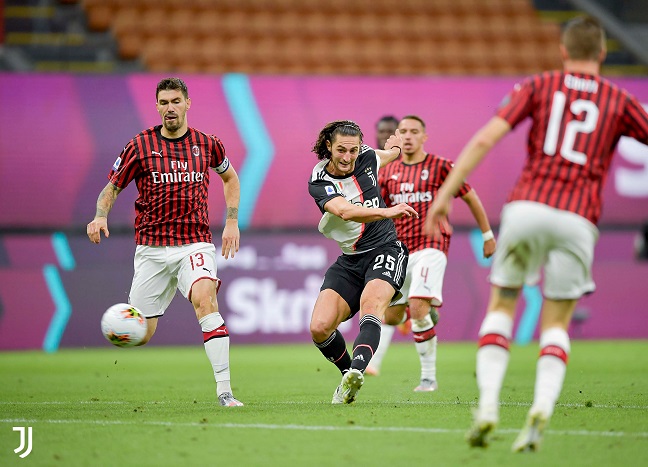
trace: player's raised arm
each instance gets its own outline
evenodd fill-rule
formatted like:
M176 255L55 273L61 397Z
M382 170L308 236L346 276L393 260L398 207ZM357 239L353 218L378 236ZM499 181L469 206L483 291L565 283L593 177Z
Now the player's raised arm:
M447 217L450 211L450 204L455 194L470 174L498 141L510 131L511 127L507 121L499 117L494 117L472 137L461 152L453 168L437 193L428 213L424 227L425 234L432 236L438 229L439 222L448 226Z
M379 157L381 162L379 167L383 167L401 155L402 151L402 140L399 129L396 129L395 133L388 138L385 144L385 149L376 149L376 153Z

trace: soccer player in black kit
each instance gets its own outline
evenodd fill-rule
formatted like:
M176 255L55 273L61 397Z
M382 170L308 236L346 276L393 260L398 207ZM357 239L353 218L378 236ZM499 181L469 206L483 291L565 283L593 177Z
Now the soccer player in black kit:
M397 297L404 280L408 256L407 248L398 240L392 219L419 215L412 207L404 203L387 208L377 182L379 169L401 154L401 140L398 133L391 136L385 144L385 150L375 150L363 144L363 134L358 125L351 121L330 122L321 130L313 149L320 161L313 169L309 184L309 191L323 214L318 229L327 237L337 241L343 253L327 271L311 319L310 328L313 341L325 357L336 365L342 374L342 379L333 396L332 404L352 403L364 381L364 372L379 343L382 316L392 300ZM352 355L348 353L345 340L337 329L340 323L352 317L359 313L360 331L354 343Z

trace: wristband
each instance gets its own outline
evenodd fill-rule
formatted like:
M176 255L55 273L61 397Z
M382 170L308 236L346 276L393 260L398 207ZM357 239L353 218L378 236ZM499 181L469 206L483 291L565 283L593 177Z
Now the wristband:
M393 146L389 149L397 148L399 149L399 153L397 157L398 157L402 154L402 150L400 146Z
M482 237L484 242L486 242L495 238L493 233L492 230L489 230L485 232L482 232Z

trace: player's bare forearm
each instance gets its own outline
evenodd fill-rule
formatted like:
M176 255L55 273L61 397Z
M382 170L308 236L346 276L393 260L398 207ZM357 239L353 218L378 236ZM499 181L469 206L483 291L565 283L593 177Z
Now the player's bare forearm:
M226 214L226 220L237 220L238 222L238 208L236 207L227 207Z
M326 210L346 221L352 221L360 223L368 223L384 219L391 219L403 217L418 217L418 213L408 205L403 203L387 208L370 208L350 203L341 197L336 197L329 201L325 206Z
M479 130L475 134L464 147L459 155L453 168L439 190L436 197L443 203L449 201L458 191L463 183L496 143L509 132L511 128L507 121L499 117L493 117Z
M106 237L109 237L109 232L107 224L107 217L114 204L117 195L121 192L121 188L117 187L111 183L108 183L101 192L97 200L96 213L94 218L87 226L87 234L90 240L95 244L99 244L101 240L101 232L103 232Z
M400 131L396 129L395 133L389 137L385 144L385 147L377 149L376 152L380 159L380 167L384 167L386 165L390 162L396 159L401 153L402 143L402 139L400 135Z
M484 232L491 230L490 224L486 213L482 203L480 199L474 189L465 194L462 198L468 206L481 231Z
M240 182L237 173L231 165L228 170L222 174L219 174L223 182L224 197L227 208L226 219L231 219L238 220L238 209L240 201Z
M235 257L235 253L239 251L240 239L240 232L238 224L238 208L240 200L240 182L237 174L232 166L221 176L224 186L224 195L226 203L226 219L222 237L222 249L221 254L226 259Z
M111 183L108 183L100 193L97 200L95 218L100 217L107 217L113 206L116 199L118 195L122 190Z
M496 241L493 235L488 218L482 203L475 190L473 189L465 195L462 198L467 204L481 231L484 236L483 253L484 257L488 258L494 254L496 247Z

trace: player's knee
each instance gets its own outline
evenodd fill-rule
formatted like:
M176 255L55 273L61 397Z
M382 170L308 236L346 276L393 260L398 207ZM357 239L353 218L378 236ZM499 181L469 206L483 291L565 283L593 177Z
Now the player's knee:
M310 330L311 336L314 342L322 342L326 340L330 336L333 331L328 323L322 322L311 322L310 326Z
M410 310L411 318L415 320L425 319L429 314L431 309L431 305L429 301L412 300L410 303Z
M390 325L394 326L402 323L404 315L404 309L400 310L390 309L385 312L384 317L384 323Z

